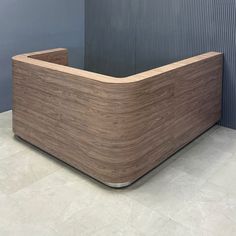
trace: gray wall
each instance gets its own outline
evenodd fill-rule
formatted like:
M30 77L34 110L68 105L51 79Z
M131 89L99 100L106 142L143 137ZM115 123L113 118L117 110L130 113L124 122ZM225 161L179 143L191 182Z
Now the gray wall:
M111 75L122 76L127 74L131 74L134 72L135 62L135 22L136 6L135 1L125 0L86 0L85 5L85 56L85 64L86 68L93 71Z
M58 47L67 47L69 50L72 66L83 67L84 63L84 0L49 0L40 0L36 1L28 0L1 0L0 5L0 112L11 109L11 86L12 82L11 77L11 57L14 55L26 52L46 49Z
M221 124L236 129L236 0L123 0L86 0L86 16L85 20L86 24L85 64L85 68L97 72L110 74L116 76L125 76L130 74L166 64L204 52L213 50L220 51L225 53L224 77L223 86L223 111Z

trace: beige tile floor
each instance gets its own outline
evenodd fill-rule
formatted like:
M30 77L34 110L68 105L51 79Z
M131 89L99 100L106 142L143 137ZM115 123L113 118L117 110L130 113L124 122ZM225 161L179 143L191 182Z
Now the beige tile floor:
M232 236L236 235L236 131L218 126L214 127L129 188L118 190L108 188L46 154L14 138L11 128L11 112L0 113L0 235L33 236L52 236L57 235L62 236L99 235L103 236L124 235L130 236L147 235L168 236L177 235L182 236L186 235Z

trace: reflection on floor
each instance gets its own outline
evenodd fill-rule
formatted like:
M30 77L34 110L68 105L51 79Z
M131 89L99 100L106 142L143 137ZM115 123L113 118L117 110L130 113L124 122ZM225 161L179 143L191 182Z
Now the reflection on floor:
M175 235L197 235L218 236L236 235L236 131L218 126L214 127L129 188L118 190L111 189L95 181L46 154L14 138L11 129L11 112L0 113L0 235L35 236L41 236L100 235L104 236L115 235L135 236L140 235L170 236Z

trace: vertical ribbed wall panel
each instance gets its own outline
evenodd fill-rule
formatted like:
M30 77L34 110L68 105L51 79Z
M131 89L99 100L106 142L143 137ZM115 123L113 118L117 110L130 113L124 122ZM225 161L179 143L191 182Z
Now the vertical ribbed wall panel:
M123 76L156 67L198 54L208 51L217 51L224 52L223 106L223 110L221 124L236 129L236 0L125 0L120 1L112 0L88 0L86 3L86 42L85 65L86 69L93 70L98 72L112 74L116 76ZM106 50L108 46L111 50Z

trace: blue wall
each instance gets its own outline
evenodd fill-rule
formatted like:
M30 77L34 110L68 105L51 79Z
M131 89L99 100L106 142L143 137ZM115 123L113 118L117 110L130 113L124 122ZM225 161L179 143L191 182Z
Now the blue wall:
M85 64L85 68L93 71L118 76L123 76L160 66L195 55L208 51L217 51L224 52L225 63L224 67L223 90L223 108L221 124L228 127L236 129L236 0L119 0L86 0L85 8L86 12L85 20L86 24Z
M1 0L0 5L0 112L11 109L11 87L12 83L11 76L11 57L14 55L26 52L34 51L58 47L65 47L69 49L70 60L70 64L77 67L83 67L84 63L84 0L49 0L40 0L36 1L28 0Z

